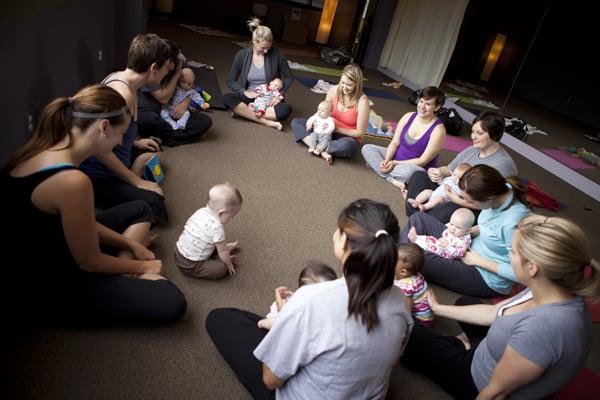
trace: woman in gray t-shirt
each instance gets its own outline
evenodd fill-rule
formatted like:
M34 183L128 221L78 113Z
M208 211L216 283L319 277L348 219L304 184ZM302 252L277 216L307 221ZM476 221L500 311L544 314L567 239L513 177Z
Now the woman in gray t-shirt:
M434 190L444 178L451 175L453 170L461 163L467 163L473 166L480 164L484 164L492 167L499 171L505 178L517 175L517 168L509 153L499 144L504 132L504 118L496 112L490 111L484 111L477 116L473 122L471 138L474 143L457 155L449 165L437 168L429 168L427 172L417 171L411 177L406 186L407 198L414 198L422 191L428 189ZM442 223L449 222L450 217L455 210L461 207L471 208L473 207L456 195L449 195L450 201L432 209L427 212ZM405 208L407 217L420 210L407 202Z
M475 298L459 299L456 305L441 305L431 293L428 300L435 315L458 320L464 332L457 337L445 337L433 331L415 326L402 360L404 365L426 375L454 397L464 399L474 398L487 399L497 398L526 399L546 398L556 392L576 375L586 360L591 348L591 320L583 296L600 299L600 264L591 258L585 234L576 224L563 218L542 216L534 214L521 220L513 237L512 263L516 276L528 287L525 291L496 305L483 304Z
M387 205L364 199L349 204L338 217L338 227L333 236L334 254L341 264L344 276L338 280L303 286L286 303L270 331L260 329L257 324L263 317L244 311L231 308L212 310L207 317L206 328L213 342L240 381L255 399L344 399L384 399L388 390L390 374L402 352L413 325L410 309L402 291L393 285L397 253L396 243L399 232L398 221Z

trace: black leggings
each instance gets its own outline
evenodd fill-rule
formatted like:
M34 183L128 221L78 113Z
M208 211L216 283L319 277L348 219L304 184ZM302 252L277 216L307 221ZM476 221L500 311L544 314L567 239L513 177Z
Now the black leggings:
M460 323L463 330L468 337L472 347L467 351L462 342L455 337L442 335L419 324L415 324L405 350L401 358L401 363L408 368L426 376L456 399L475 399L479 392L473 381L471 370L471 366L474 354L479 344L487 333L487 327L483 327ZM481 300L472 298L460 298L455 305L482 304Z
M224 106L231 111L241 102L248 104L254 100L244 95L237 94L231 93L226 93L223 98L224 100ZM282 102L277 103L274 107L275 114L278 121L283 121L287 119L292 112L292 107L288 104L282 101Z
M254 350L266 335L268 331L258 328L257 323L262 317L246 311L232 308L213 309L208 315L205 322L207 331L217 349L233 371L238 379L248 391L254 399L269 400L275 399L275 392L266 388L262 378L262 362L252 355Z
M105 209L112 208L124 203L134 201L143 201L149 205L154 222L161 223L168 221L168 214L164 200L164 197L152 191L140 189L126 182L115 176L100 178L92 178L96 206Z
M184 296L175 285L166 280L151 281L120 275L108 275L83 271L77 265L59 266L55 262L49 261L48 268L52 268L51 272L42 276L31 276L21 275L30 282L27 292L18 292L24 290L22 286L15 288L14 299L19 299L17 307L22 310L13 316L17 325L23 326L103 326L112 325L135 326L161 325L171 323L181 318L186 310L187 304ZM132 224L149 221L152 217L150 207L142 201L134 201L100 212L97 220L107 227L121 233ZM70 259L69 255L65 254L66 259Z
M434 190L440 185L430 180L426 171L418 171L413 173L407 183L407 198L414 198L424 190L429 189ZM452 202L446 202L435 207L427 212L430 215L439 221L445 224L448 223L453 212L457 210L460 206ZM406 216L409 217L413 214L419 211L419 209L414 207L407 201L405 205Z

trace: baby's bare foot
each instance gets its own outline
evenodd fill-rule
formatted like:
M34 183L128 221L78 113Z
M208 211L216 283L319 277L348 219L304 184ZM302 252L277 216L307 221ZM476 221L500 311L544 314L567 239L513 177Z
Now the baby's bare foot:
M408 237L409 241L414 243L416 241L417 237L417 234L415 226L411 227L408 233Z
M332 165L333 163L333 158L330 154L325 151L324 150L321 154L320 153L321 157L325 159L329 165Z
M464 345L466 350L469 350L471 347L470 343L468 338L464 332L461 332L460 334L455 337L460 340L463 344Z

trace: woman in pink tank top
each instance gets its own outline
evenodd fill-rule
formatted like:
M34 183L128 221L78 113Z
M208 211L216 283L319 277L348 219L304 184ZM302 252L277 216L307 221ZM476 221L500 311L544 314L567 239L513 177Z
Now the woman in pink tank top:
M354 64L348 64L343 70L339 83L331 88L327 94L326 101L332 102L332 116L335 123L335 130L330 144L327 150L322 152L321 156L331 165L334 157L349 158L356 152L366 131L369 113L368 97L362 92L363 76L361 68ZM307 145L310 133L307 129L306 124L307 118L293 118L291 125L297 142L301 141Z

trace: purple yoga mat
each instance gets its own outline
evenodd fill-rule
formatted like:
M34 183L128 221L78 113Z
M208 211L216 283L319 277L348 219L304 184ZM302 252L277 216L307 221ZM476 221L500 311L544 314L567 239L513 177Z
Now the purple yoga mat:
M452 136L450 135L446 135L444 145L444 149L455 152L460 152L472 145L472 141L459 137Z
M541 149L542 152L559 162L572 169L595 169L595 167L583 161L577 157L565 151L558 149Z

